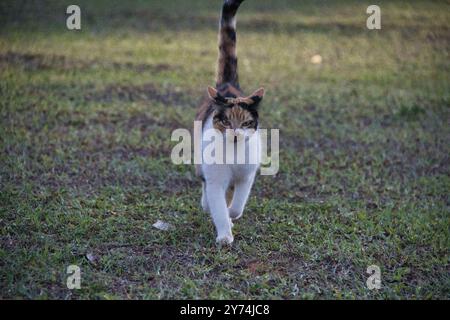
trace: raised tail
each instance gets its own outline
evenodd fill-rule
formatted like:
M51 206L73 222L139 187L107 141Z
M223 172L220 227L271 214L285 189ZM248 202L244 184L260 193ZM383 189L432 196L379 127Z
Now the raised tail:
M235 87L239 88L237 57L236 50L236 21L235 16L240 4L245 0L224 0L221 15L219 33L219 50L216 85L218 87L224 84L229 83Z

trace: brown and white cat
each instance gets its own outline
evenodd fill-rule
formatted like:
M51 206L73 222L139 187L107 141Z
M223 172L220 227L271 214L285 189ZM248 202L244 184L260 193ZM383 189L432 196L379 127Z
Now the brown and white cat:
M210 141L211 137L207 135L208 129L214 129L221 133L224 141L224 150L235 149L238 142L244 143L249 153L257 154L258 162L237 162L234 156L234 162L222 164L217 163L207 164L203 161L196 169L197 173L202 179L202 198L201 202L203 209L211 214L217 233L216 242L222 244L231 244L234 239L231 229L233 225L231 219L237 219L241 217L259 166L260 140L258 128L258 107L264 95L264 88L260 88L247 97L243 95L238 80L236 46L236 21L235 16L240 4L245 0L225 0L222 7L219 31L219 51L216 84L216 88L208 87L208 99L199 109L196 117L196 121L202 121L203 134L198 137L202 152L202 156ZM227 203L227 194L234 190L230 206ZM249 141L250 137L257 139L257 143L250 145Z

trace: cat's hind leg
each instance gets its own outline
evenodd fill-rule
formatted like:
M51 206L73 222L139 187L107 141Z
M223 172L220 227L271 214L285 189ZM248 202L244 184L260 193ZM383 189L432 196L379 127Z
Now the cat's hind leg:
M210 212L207 198L206 193L206 183L204 182L202 182L202 190L201 205L204 211L209 213Z

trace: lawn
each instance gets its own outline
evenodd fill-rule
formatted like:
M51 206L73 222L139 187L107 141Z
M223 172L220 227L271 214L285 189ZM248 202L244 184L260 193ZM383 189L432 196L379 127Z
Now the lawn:
M450 162L450 60L450 4L445 1L377 1L382 11L382 30L367 30L366 25L368 1L348 1L246 0L238 13L238 49L241 85L248 92L263 84L267 92L260 113L263 128L280 128L280 170L276 176L258 176L243 217L234 225L235 242L232 247L216 247L213 221L200 209L200 184L191 165L172 165L170 132L177 128L192 128L195 111L214 79L220 1L181 0L123 1L76 1L82 11L82 31L67 31L65 8L74 1L7 1L0 2L0 298L47 299L394 299L450 299ZM81 290L66 288L67 266L78 265L81 269ZM381 268L381 289L368 290L366 268L372 264ZM159 219L174 226L166 232L152 226ZM311 56L322 55L322 64L311 64Z

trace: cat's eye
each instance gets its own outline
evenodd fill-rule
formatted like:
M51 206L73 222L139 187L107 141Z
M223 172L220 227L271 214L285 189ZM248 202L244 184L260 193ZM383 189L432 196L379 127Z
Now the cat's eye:
M230 124L229 120L228 119L224 119L223 118L222 123L224 126L229 126Z
M241 124L243 125L240 126L244 127L248 127L252 126L254 122L251 120L249 121L247 121Z

